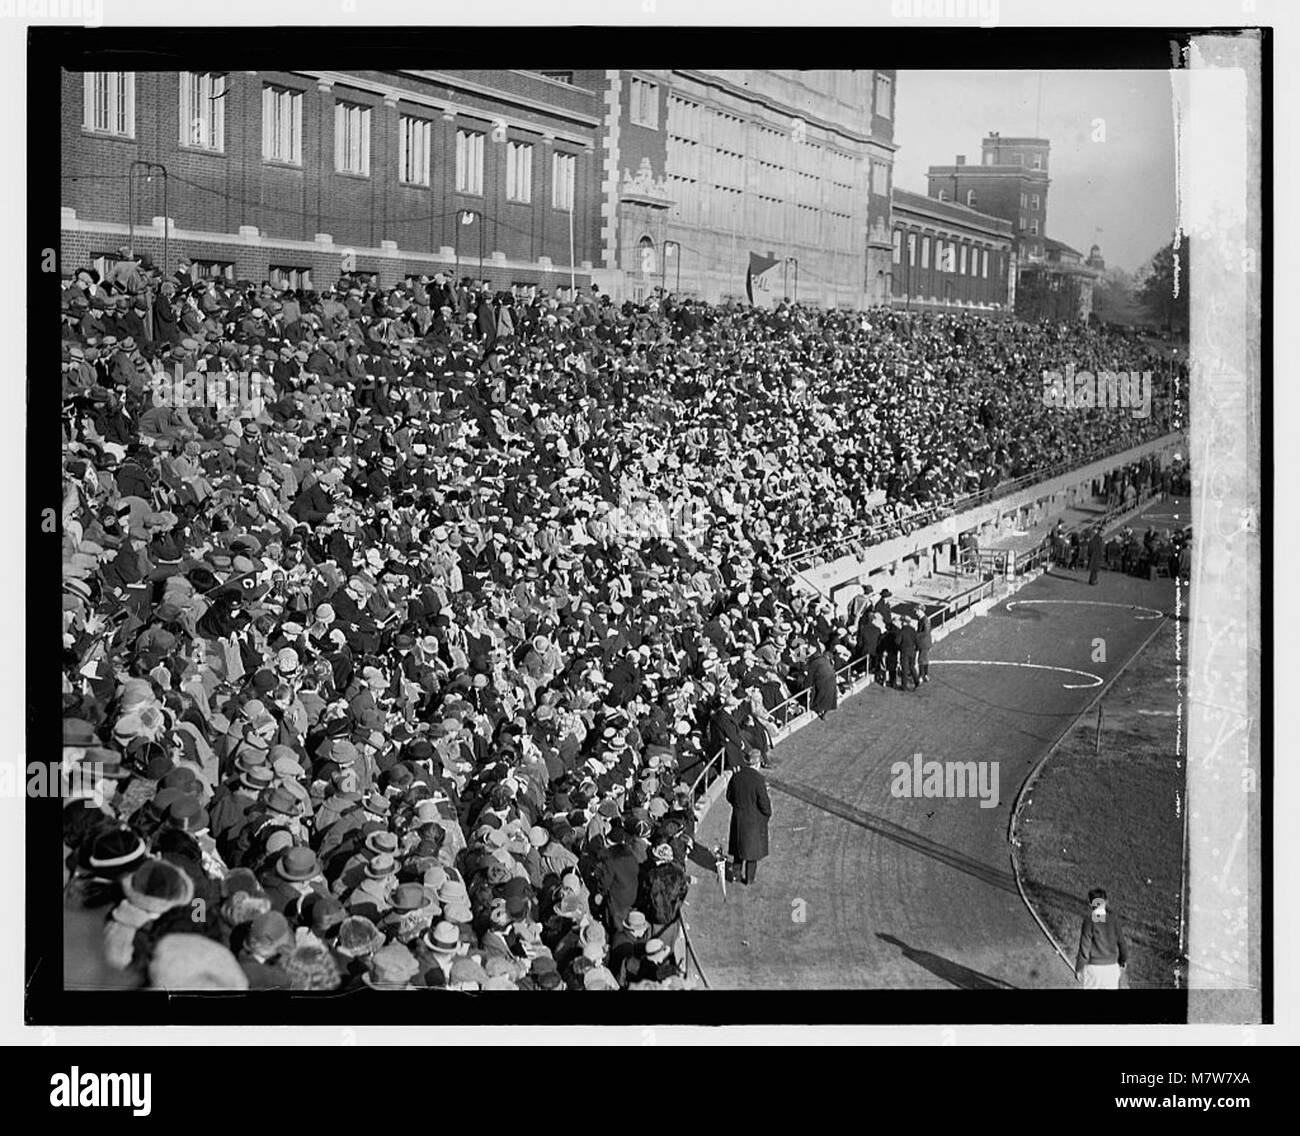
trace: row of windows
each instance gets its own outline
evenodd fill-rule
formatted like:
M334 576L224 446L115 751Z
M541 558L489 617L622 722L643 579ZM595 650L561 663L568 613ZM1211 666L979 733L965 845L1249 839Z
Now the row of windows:
M1026 165L1025 154L1021 152L1016 152L1008 155L1000 155L1007 160L1000 164ZM1034 170L1041 170L1045 169L1044 156L1040 151L1030 155L1029 167ZM983 165L989 165L998 164L999 156L994 150L986 149L983 154Z
M989 273L989 249L934 237L934 266L939 271L960 275L981 276L987 280ZM918 243L918 234L910 231L907 235L907 262L909 267L917 266L919 248L919 267L924 270L931 267L931 236L921 236ZM893 264L900 265L903 260L903 230L895 228L893 238Z
M228 88L225 74L184 72L179 75L180 144L189 147L224 153L224 106ZM88 130L125 137L134 137L134 72L93 72L85 75L84 127ZM266 84L262 92L262 153L264 160L294 165L302 165L302 91ZM341 101L335 103L334 156L336 172L368 177L370 173L372 107ZM398 176L402 183L417 186L431 185L432 122L403 114L399 118ZM483 190L484 132L457 130L455 159L457 192L482 194ZM532 144L509 141L506 150L506 199L529 204L532 199ZM555 152L552 165L552 205L566 210L573 206L577 156Z

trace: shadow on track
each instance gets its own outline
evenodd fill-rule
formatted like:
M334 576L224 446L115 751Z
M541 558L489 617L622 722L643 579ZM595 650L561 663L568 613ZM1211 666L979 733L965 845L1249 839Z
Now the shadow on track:
M979 861L885 819L857 808L812 788L795 785L769 778L769 787L911 849L1017 897L1019 893L1013 874L1009 869L1000 869ZM1035 889L1040 899L1059 904L1067 909L1083 911L1088 907L1085 899L1056 889Z
M877 938L900 949L904 957L957 988L969 990L1008 990L1017 988L1008 983L977 972L935 954L910 947L897 938L881 932L876 932Z

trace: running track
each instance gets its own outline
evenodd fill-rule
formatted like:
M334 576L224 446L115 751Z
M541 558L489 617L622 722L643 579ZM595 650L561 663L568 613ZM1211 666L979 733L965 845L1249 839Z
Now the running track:
M943 988L986 989L1072 987L1073 975L1048 943L1020 899L1010 867L1006 828L1017 791L1033 766L1097 692L1098 684L1075 671L1109 680L1160 623L1152 611L1173 612L1174 584L1102 572L1098 586L1088 587L1086 571L1053 570L934 647L930 682L914 694L872 687L778 745L767 777L773 808L770 857L760 864L756 885L729 884L725 903L715 875L697 866L686 911L692 945L712 989ZM981 809L978 799L894 798L890 766L920 751L925 760L998 761L999 804ZM695 857L727 838L730 807L720 799L701 825ZM945 659L1032 663L1032 667L945 664ZM1106 662L1092 662L1093 639L1105 638Z

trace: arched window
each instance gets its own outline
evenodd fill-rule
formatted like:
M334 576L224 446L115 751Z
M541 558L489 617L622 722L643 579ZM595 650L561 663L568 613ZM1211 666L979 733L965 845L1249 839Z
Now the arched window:
M656 251L654 242L649 235L643 235L638 243L637 252L637 268L643 275L650 276L656 272Z
M977 200L975 191L971 189L967 191L966 200L966 205L971 208L976 208L976 202Z
M942 202L947 201L947 197L946 190L941 188L938 192L937 200Z

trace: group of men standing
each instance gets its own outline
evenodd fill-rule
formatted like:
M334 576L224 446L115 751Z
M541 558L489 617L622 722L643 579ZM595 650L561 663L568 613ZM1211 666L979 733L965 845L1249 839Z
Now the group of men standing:
M848 617L850 626L856 626L856 656L869 659L869 670L875 683L904 691L919 689L921 683L929 681L929 654L933 642L929 615L910 608L896 608L890 603L892 592L885 588L873 603L874 588L864 583L863 590L850 601Z

